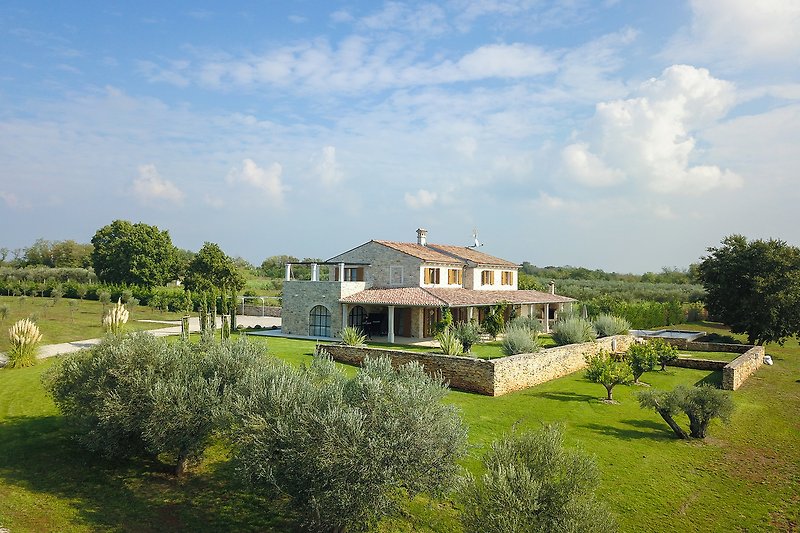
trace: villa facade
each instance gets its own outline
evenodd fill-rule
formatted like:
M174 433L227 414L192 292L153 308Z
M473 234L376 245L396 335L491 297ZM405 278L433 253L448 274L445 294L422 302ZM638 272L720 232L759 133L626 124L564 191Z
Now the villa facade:
M546 331L564 305L571 305L573 299L555 294L552 282L549 292L518 289L518 264L478 251L475 247L428 244L426 230L419 229L415 243L372 240L321 263L311 263L311 280L292 280L292 265L287 264L282 303L282 329L284 333L316 337L336 337L344 326L357 326L372 335L386 336L389 342L394 342L396 337L425 338L434 336L434 326L441 320L443 308L450 308L455 322L473 320L482 321L490 306L502 303L507 304L507 313L514 312L516 316L528 316L540 319Z

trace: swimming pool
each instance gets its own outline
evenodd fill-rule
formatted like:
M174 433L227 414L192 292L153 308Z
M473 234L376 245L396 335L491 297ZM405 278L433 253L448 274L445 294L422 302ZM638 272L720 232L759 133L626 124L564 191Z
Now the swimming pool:
M661 329L663 330L630 330L630 334L638 337L657 338L668 338L683 339L689 341L695 340L706 335L706 333L701 331L679 330Z

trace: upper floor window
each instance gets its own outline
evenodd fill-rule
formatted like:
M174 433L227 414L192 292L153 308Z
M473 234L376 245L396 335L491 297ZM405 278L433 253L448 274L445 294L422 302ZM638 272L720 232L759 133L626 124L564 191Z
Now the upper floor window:
M448 269L448 284L453 285L461 285L463 281L463 273L462 269L454 269L450 268L452 269Z
M440 284L440 268L424 268L424 284Z
M391 265L389 272L389 285L402 285L404 280L404 274L402 265Z
M494 271L490 270L485 270L481 272L481 285L494 285Z
M345 267L344 270L344 276L342 281L364 281L364 267ZM339 271L338 267L335 271L334 277L335 281L339 281Z
M513 271L502 271L501 274L501 285L513 285L513 280L514 278Z

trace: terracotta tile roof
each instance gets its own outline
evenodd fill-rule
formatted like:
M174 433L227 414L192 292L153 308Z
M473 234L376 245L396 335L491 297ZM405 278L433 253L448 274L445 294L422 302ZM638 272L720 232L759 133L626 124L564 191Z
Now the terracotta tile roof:
M409 255L426 261L442 263L457 264L462 264L463 260L458 259L434 249L429 246L424 246L419 244L379 240L372 241L388 247Z
M502 302L507 302L515 304L524 304L563 303L576 301L571 298L533 290L497 291L471 290L460 288L451 289L439 288L403 287L405 288L375 289L368 289L341 299L341 303L353 303L383 305L435 307L447 306L458 307L477 305L490 305Z
M345 303L375 304L382 305L413 306L438 307L446 305L446 302L434 296L424 289L419 287L405 287L401 288L377 289L368 289L354 294L341 299L340 302Z
M428 244L429 248L436 249L446 254L456 257L465 262L480 265L488 265L509 267L518 268L518 264L481 252L473 248L460 246L433 244Z
M445 301L447 305L455 307L473 305L489 305L501 302L507 302L515 304L534 304L575 302L573 298L532 290L472 290L461 288L430 288L425 290L439 299Z

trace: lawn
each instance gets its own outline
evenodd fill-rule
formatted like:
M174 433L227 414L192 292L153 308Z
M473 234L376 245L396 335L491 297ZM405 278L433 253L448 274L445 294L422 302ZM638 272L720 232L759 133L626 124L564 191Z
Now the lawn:
M730 362L742 355L742 353L730 352L695 351L685 350L679 350L678 354L679 358L688 358Z
M0 296L0 307L8 306L8 316L4 319L0 318L0 353L9 349L7 330L17 320L33 317L43 335L42 344L51 344L102 337L104 332L101 322L104 311L103 305L97 301L65 299L55 302L52 298ZM126 327L130 330L141 330L165 327L164 324L137 322L144 319L159 320L178 320L183 313L173 313L157 311L145 306L137 306L130 309L129 321Z
M498 435L511 430L534 429L553 422L563 425L568 445L578 446L595 455L602 473L600 496L613 510L623 531L797 531L800 503L800 424L800 347L796 341L766 347L776 366L764 367L733 394L737 409L729 426L714 422L706 442L677 441L658 415L639 409L634 396L639 387L619 386L614 390L619 405L601 403L604 388L584 380L579 373L497 399L453 391L446 400L460 407L474 448L463 465L473 471L478 469L477 457ZM85 453L71 441L61 418L39 384L40 374L55 361L49 360L32 369L0 370L0 526L14 531L194 531L291 531L292 518L283 501L264 500L235 483L223 446L217 445L186 481L175 481L160 464L140 460L110 462ZM458 531L456 507L451 503L417 498L401 516L385 521L380 531ZM658 388L720 380L720 374L672 367L666 372L645 373L642 380ZM310 362L315 342L251 337L268 345L269 353L296 365ZM705 323L679 326L683 329L723 330Z

